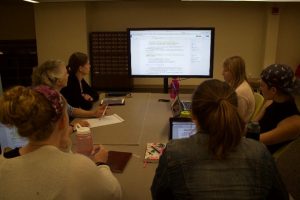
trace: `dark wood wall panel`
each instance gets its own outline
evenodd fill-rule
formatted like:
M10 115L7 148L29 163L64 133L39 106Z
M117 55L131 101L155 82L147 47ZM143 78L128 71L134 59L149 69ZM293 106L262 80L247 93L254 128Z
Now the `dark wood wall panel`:
M36 40L0 40L0 72L2 80L2 84L4 89L17 85L22 85L27 86L31 85L31 76L33 67L37 67L37 55Z
M90 60L92 68L92 86L97 89L102 90L108 91L115 90L131 90L133 83L132 78L129 77L128 72L128 56L127 49L128 51L127 38L127 32L91 32L90 35Z

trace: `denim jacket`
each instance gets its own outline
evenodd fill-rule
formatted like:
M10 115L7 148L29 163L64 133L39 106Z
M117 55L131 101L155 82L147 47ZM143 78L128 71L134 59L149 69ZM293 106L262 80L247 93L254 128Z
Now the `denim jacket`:
M234 152L232 152L223 160L214 159L209 152L207 146L209 134L198 133L186 139L174 140L169 142L165 151L160 159L152 185L151 190L153 199L163 199L165 200L178 199L182 200L187 199L223 199L238 200L249 199L253 200L264 199L288 199L288 195L282 182L272 157L264 145L251 139L242 138L240 143Z

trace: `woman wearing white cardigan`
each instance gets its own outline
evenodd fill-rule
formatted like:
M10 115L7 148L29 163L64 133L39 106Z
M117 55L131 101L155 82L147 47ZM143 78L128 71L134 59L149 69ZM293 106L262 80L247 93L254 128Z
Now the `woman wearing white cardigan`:
M109 167L105 163L107 160L107 150L98 147L91 152L91 159L82 155L62 152L60 148L65 146L69 139L69 133L70 129L65 100L57 91L46 86L40 86L33 88L26 88L22 86L18 86L6 91L0 99L0 121L4 124L16 126L20 135L29 139L29 143L19 151L20 156L9 159L0 156L0 199L90 199L99 199L116 200L121 198L121 190L118 182L111 172Z

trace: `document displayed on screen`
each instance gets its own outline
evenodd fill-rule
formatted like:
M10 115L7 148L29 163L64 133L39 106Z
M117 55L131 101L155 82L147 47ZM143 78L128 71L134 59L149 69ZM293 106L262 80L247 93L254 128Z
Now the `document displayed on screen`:
M130 32L130 37L131 71L132 75L188 75L193 76L195 75L208 76L210 72L211 56L211 40L212 35L211 30L146 30L148 31L140 30L136 31L132 30Z
M176 139L187 138L196 133L196 125L192 122L173 122L172 131L172 139Z

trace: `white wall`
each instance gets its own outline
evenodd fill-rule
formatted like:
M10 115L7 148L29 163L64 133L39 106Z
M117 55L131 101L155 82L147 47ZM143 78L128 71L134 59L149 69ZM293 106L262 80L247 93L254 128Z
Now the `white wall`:
M280 9L280 20L279 31L278 36L279 34L277 53L276 58L276 62L281 63L287 64L295 69L300 63L300 3L289 3L287 4L283 4Z
M69 57L73 52L80 51L88 54L88 47L86 25L86 14L85 3L79 2L81 3L42 3L35 5L35 17L36 39L37 41L38 59L40 65L43 62L48 59L61 59L67 63Z

